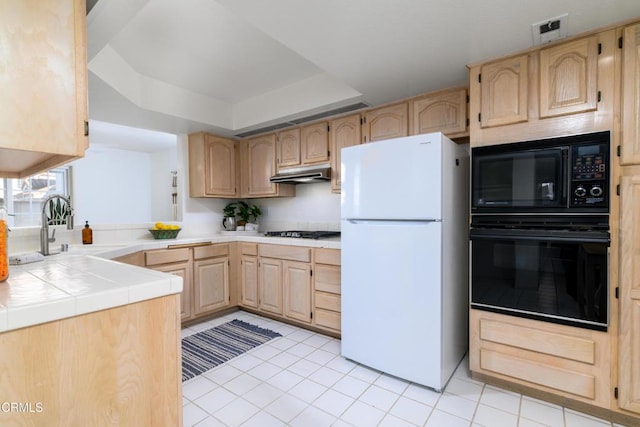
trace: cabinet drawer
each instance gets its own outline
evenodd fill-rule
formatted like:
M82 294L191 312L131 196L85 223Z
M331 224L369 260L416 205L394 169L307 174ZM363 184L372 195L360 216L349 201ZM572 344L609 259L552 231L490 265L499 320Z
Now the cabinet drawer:
M258 246L259 255L262 257L266 257L298 261L306 262L310 262L311 258L311 248L292 246L262 244Z
M334 294L319 292L315 292L315 306L316 308L329 310L339 312L341 311L341 296Z
M225 256L229 255L229 244L220 244L218 245L211 245L194 247L194 259L210 258L214 257Z
M337 294L341 294L341 268L337 266L325 265L316 265L314 273L315 279L315 290Z
M315 309L315 324L318 326L329 328L336 330L340 330L341 326L341 314L338 312L321 309Z
M320 264L326 264L340 266L341 264L341 251L336 249L316 248L314 255L314 259L315 263Z
M596 344L593 340L547 331L507 323L493 320L480 319L480 339L523 349L551 355L590 364L595 364Z
M246 255L250 255L257 256L258 252L258 245L255 243L241 243L240 250L241 250L241 254Z
M486 349L480 349L480 365L481 369L490 371L536 384L567 392L590 399L595 399L596 389L596 378L592 374L574 371L564 368L541 363Z
M145 265L148 266L188 261L190 257L189 254L189 248L182 248L178 249L168 249L149 251L145 252Z

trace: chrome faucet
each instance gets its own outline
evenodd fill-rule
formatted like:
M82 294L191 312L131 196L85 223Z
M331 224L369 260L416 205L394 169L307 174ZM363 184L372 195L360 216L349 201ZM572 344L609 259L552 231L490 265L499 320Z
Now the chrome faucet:
M70 199L61 195L52 195L46 199L43 203L41 215L41 223L40 237L41 253L44 255L50 255L49 244L55 242L55 228L53 231L51 237L49 237L49 218L44 211L51 200L58 199L65 201L63 217L68 229L69 230L73 229L74 224L73 223L74 217ZM53 220L53 214L51 211L50 213Z

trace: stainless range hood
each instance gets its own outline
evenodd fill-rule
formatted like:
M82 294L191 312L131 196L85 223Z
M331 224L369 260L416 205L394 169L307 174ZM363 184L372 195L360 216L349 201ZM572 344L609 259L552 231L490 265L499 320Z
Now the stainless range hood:
M305 183L326 182L331 180L331 169L329 164L319 164L319 165L291 168L285 170L281 170L280 173L270 178L270 182L275 183L281 183L298 184Z

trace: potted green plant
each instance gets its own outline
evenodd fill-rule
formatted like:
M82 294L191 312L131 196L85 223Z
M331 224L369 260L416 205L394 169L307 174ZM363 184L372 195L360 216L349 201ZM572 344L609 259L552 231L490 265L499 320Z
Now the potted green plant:
M238 225L241 226L248 227L248 231L258 231L258 225L255 221L262 215L261 209L256 205L252 205L247 203L243 201L237 202L237 213L239 218Z

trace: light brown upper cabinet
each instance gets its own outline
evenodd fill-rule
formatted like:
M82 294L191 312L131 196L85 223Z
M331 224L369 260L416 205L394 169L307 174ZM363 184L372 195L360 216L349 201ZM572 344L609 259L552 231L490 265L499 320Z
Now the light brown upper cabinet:
M619 80L616 76L616 68L620 66L618 39L615 28L534 48L509 57L469 66L470 88L470 146L499 144L602 131L613 130L615 126L614 113L620 102L615 90Z
M301 133L299 128L292 128L294 129L289 129L279 132L277 139L277 164L278 168L297 166L301 164L300 139Z
M408 135L408 103L406 102L374 109L364 112L364 142L370 142L406 136Z
M321 122L301 127L301 150L302 164L306 165L318 163L325 163L329 161L329 126L327 122Z
M45 7L37 7L30 3L8 0L0 0L0 40L2 63L8 65L0 67L0 168L0 177L24 177L53 168L83 155L88 146L86 31L86 9L85 0L48 0Z
M479 81L481 85L481 112L480 121L482 127L499 126L521 122L528 120L528 55L524 54L516 57L498 61L482 66Z
M275 134L271 134L249 139L247 143L248 177L248 186L247 191L249 196L257 196L272 195L276 193L276 185L270 182L269 178L276 174L276 143Z
M468 91L466 87L436 92L411 100L409 104L409 126L410 134L414 135L435 132L441 132L449 137L468 136L468 110L467 105L468 101Z
M330 138L332 190L334 192L340 192L341 186L341 149L347 147L360 144L362 140L361 132L361 127L362 119L359 113L335 119L330 122Z
M280 131L277 138L277 162L278 170L285 169L291 167L303 166L321 163L325 163L329 161L329 151L328 122L320 122L309 125Z
M622 131L623 137L621 151L621 161L622 165L640 164L640 49L640 23L624 28L623 39L623 46L622 81L623 85L622 94L622 105L623 109L622 120Z
M276 134L267 134L256 137L244 141L245 146L243 150L242 172L243 190L241 194L242 197L264 197L295 196L295 186L290 184L277 184L269 182L269 178L276 174Z
M189 136L189 187L191 197L237 197L236 170L236 141L230 140L200 132Z
M551 117L566 114L572 114L595 110L597 103L597 74L598 42L597 37L594 36L540 50L540 118Z

